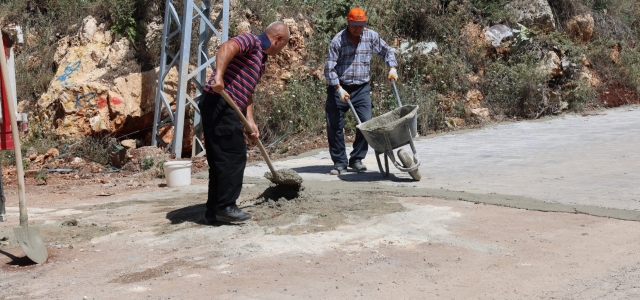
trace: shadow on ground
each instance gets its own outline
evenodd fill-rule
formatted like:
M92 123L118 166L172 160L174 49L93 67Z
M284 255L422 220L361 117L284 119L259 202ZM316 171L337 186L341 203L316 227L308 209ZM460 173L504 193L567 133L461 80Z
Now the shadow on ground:
M304 190L304 187L297 185L298 186L290 185L273 185L264 190L264 192L257 197L258 199L262 199L263 201L259 203L266 202L270 200L277 201L283 198L287 200L291 200L300 197L300 193Z
M410 178L400 178L394 175L395 174L390 174L388 178L383 177L381 173L372 171L361 173L354 172L352 169L348 169L348 171L346 174L338 175L338 178L344 181L355 182L377 182L381 181L404 182L413 182L414 180ZM327 175L332 171L333 167L329 165L314 165L312 166L306 166L302 167L290 168L300 174L323 174Z
M298 173L301 173L306 174L304 173L313 174L329 174L333 168L333 166L329 165L315 165L311 166L306 166L302 167L292 168L290 168Z
M171 224L180 224L186 222L190 222L199 224L203 225L205 224L203 218L204 214L206 210L206 204L199 204L181 208L167 213L166 218L171 221Z
M178 209L167 213L166 218L171 221L171 225L181 224L187 222L189 222L201 225L209 225L213 226L232 225L237 226L241 224L230 223L218 221L213 224L207 224L204 219L204 215L206 210L206 204L198 204Z
M389 174L389 176L385 178L380 173L376 172L357 173L353 172L349 172L345 174L339 175L338 174L338 178L344 181L353 182L374 182L387 181L404 183L407 182L414 182L414 180L410 178L399 178L393 174Z
M36 265L36 263L34 262L26 256L22 257L18 257L10 253L0 250L0 254L4 255L11 259L11 261L6 264L12 266L17 266L22 267Z

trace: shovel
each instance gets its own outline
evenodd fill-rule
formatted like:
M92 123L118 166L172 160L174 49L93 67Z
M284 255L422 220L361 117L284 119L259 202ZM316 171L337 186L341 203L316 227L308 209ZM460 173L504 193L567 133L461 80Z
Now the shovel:
M278 184L289 185L300 185L304 180L294 171L290 169L281 169L278 174L273 166L271 161L260 139L256 139L260 152L265 160L272 174L266 173L265 177L274 183ZM244 125L246 129L250 134L253 133L253 129L252 129L244 115L239 109L234 102L224 90L220 93L225 100L237 113L241 121Z
M41 264L45 262L48 257L48 253L38 227L29 227L25 197L24 171L23 169L20 142L16 118L16 109L13 100L13 95L12 86L9 81L8 69L7 65L5 52L1 34L0 35L0 67L2 70L2 77L5 84L7 99L3 100L8 102L8 104L12 135L14 146L15 157L18 180L19 195L20 227L13 228L17 240L27 257L36 263Z

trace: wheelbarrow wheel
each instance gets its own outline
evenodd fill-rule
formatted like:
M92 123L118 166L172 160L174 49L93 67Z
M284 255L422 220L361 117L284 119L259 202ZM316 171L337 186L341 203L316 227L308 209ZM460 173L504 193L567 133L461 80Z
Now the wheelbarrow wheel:
M403 149L399 149L397 152L398 157L401 163L404 167L404 168L408 168L413 166L413 160L410 154L408 153ZM411 177L416 181L420 181L421 179L421 175L420 175L418 170L408 172Z
M387 178L389 175L389 169L388 156L386 152L385 151L384 156L386 171L384 168L383 170L382 164L380 159L380 155L384 153L381 153L376 151L375 153L380 173L382 174L384 178Z

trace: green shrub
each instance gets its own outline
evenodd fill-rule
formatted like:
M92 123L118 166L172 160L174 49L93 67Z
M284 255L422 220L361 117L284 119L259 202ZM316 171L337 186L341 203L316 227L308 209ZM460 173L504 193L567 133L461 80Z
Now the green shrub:
M574 16L582 14L589 12L589 8L585 4L580 1L572 0L555 0L553 1L549 1L549 5L553 10L558 19L559 27L563 28L568 20Z
M604 10L597 10L592 13L595 23L595 27L593 40L606 40L611 39L630 44L637 42L640 37L640 2L633 0L619 0L613 5L607 6L606 12Z
M462 57L452 49L445 47L440 56L419 56L411 62L409 72L403 72L407 78L414 78L418 84L417 79L422 78L427 75L430 77L431 84L429 88L441 94L458 93L464 93L468 90L469 84L467 74L471 73L473 66L464 61Z
M593 9L599 11L604 11L602 10L608 9L611 4L612 1L610 0L594 0L592 6Z
M266 124L267 128L260 129L264 138L276 138L286 133L309 134L316 134L322 131L325 126L324 109L326 98L326 85L322 82L312 78L300 79L297 76L292 78L284 90L275 92L269 99L262 98L256 100L260 105L260 113L256 115L258 124Z
M403 105L418 105L419 109L417 117L418 127L418 132L422 135L427 135L430 130L440 130L446 128L445 122L446 116L444 109L440 104L438 98L438 94L434 91L420 85L405 85L399 88Z
M426 40L447 43L455 41L459 34L460 26L464 24L468 20L470 16L462 5L457 5L458 1L441 1L419 0L414 1L398 0L392 2L393 6L391 10L391 14L385 17L385 23L390 24L389 27L393 29L390 33L420 41Z
M109 8L109 11L111 15L111 30L118 35L125 36L134 44L138 38L139 34L138 22L135 17L136 15L136 10L139 0L105 0Z
M578 112L583 111L587 104L591 104L597 101L598 95L595 88L593 88L590 84L586 82L580 81L577 85L567 86L571 89L564 92L564 98L568 105L568 109Z
M347 22L347 15L349 11L353 6L354 1L348 0L334 0L330 1L327 0L323 1L318 1L317 4L323 4L319 9L319 11L313 15L313 22L319 34L330 38L342 29L346 28Z
M151 157L145 157L142 162L142 166L141 167L143 171L149 170L150 168L154 166L154 159Z
M109 137L102 138L90 137L86 137L79 139L73 139L69 141L77 141L77 146L74 148L76 153L81 155L86 158L94 162L104 165L110 164L109 155L108 150L112 143L111 138Z
M506 0L471 0L470 2L476 11L480 14L481 18L487 21L492 25L496 23L505 23L509 24L514 25L516 21L516 17L511 10L505 9L505 5L512 1Z
M637 48L624 48L621 53L621 61L620 65L622 76L624 80L625 84L633 88L637 91L640 91L640 50Z
M623 75L619 66L612 61L611 56L615 48L620 46L616 41L612 40L602 41L604 40L596 40L590 47L587 53L587 56L593 67L598 72L600 76L605 82L624 81Z
M534 54L530 54L517 58L510 58L506 62L500 61L491 62L487 65L485 77L481 85L481 90L484 96L484 100L494 115L504 115L508 117L522 117L524 118L535 117L548 108L544 105L543 90L546 85L546 76L537 70L538 66L538 59Z

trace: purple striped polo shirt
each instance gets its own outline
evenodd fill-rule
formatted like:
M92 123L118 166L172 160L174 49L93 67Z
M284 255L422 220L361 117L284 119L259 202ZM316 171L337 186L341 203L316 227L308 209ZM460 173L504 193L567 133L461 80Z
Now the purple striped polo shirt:
M270 46L270 42L267 36L263 33L258 36L250 33L245 33L232 38L238 45L240 49L239 53L230 61L223 77L226 91L234 101L240 110L244 111L259 80L264 72L267 55L263 51ZM214 82L216 71L214 70L207 83L204 89L206 92L215 93L211 88Z

